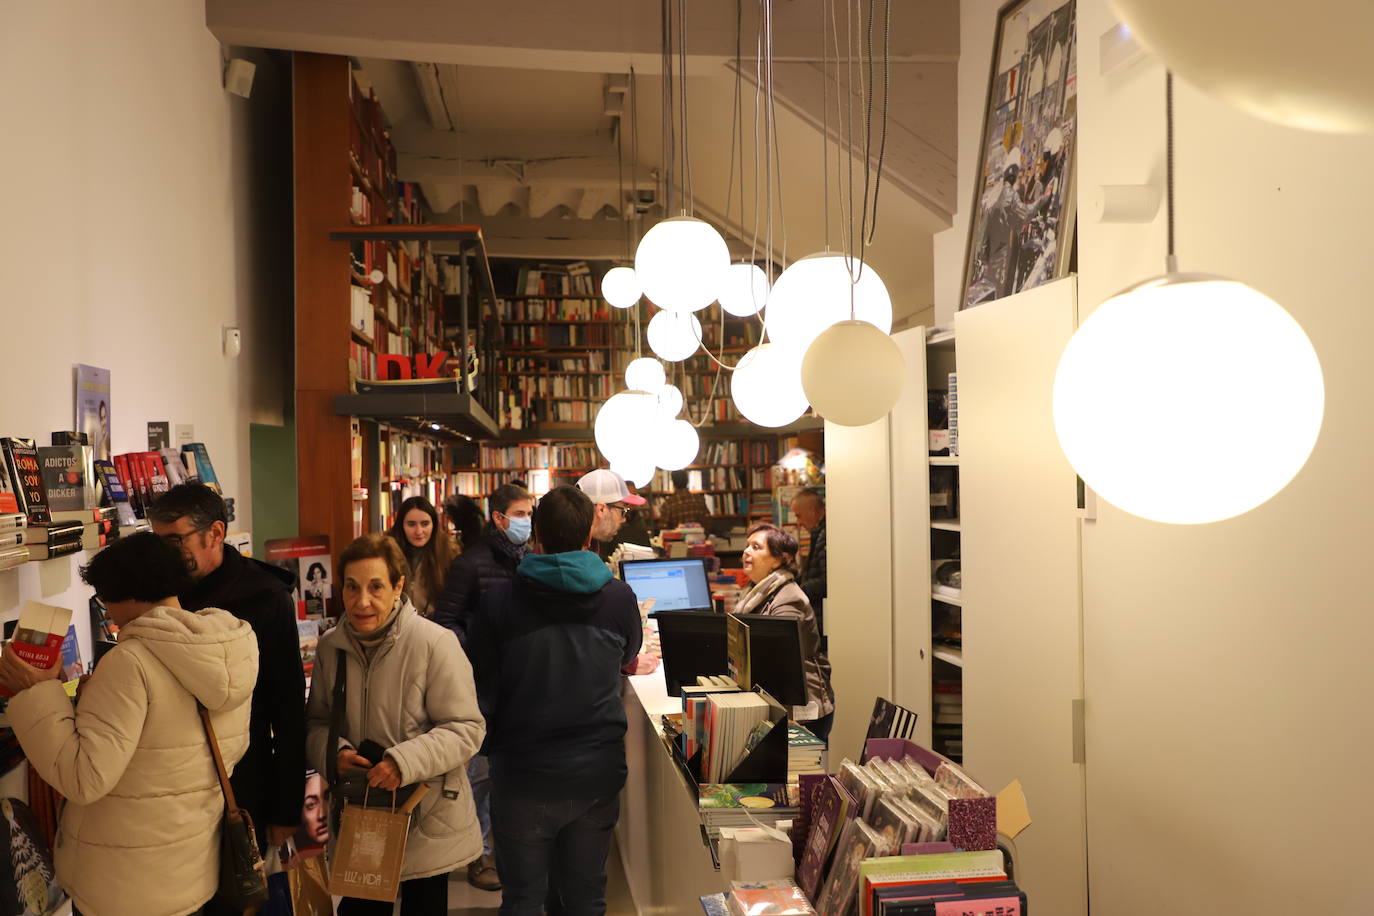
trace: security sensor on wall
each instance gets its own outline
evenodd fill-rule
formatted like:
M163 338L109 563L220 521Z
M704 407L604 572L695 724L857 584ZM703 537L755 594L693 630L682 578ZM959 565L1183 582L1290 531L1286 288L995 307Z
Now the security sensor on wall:
M241 333L239 328L235 327L223 327L223 351L226 356L233 357L237 357L241 351Z
M225 71L225 89L233 94L246 98L250 98L256 66L253 62L240 58L235 58L228 61Z

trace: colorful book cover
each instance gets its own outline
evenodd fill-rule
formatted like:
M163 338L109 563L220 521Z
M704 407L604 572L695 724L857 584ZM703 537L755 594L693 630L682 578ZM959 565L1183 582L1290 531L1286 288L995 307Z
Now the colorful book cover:
M96 475L104 494L105 501L116 509L118 522L121 526L137 524L137 518L134 512L127 492L113 462L96 458L93 463Z
M19 503L19 510L27 515L30 524L41 524L47 522L50 518L38 455L34 440L21 437L4 437L0 442L8 469L14 484Z
M812 825L797 873L799 883L811 899L816 899L826 872L831 853L847 818L854 816L857 807L853 798L834 776L827 776L816 792L811 815Z
M186 444L182 448L182 452L188 452L192 455L187 465L193 466L194 475L200 478L200 482L211 488L217 493L222 494L221 486L209 457L208 450L204 443L195 442Z
M63 672L61 676L62 680L67 682L77 680L85 673L85 669L80 652L76 629L74 624L69 626L60 648Z
M34 667L45 669L51 668L60 656L62 644L71 625L71 610L30 600L25 603L18 620L10 647L18 657ZM0 695L13 696L12 692L0 686Z
M698 809L735 809L785 807L797 807L796 789L788 784L774 783L728 784L706 784L699 785Z
M74 368L74 408L76 429L86 434L95 458L109 460L111 456L111 376L109 370L78 364Z
M15 798L0 799L0 809L8 839L5 845L7 856L0 856L0 911L17 916L41 916L54 912L67 897L56 881L52 853L34 812L23 802Z
M329 609L332 592L332 566L329 536L312 536L269 540L264 543L265 561L287 570L297 579L293 594L299 618L330 616Z
M72 445L38 447L37 451L44 485L50 510L67 512L94 508L97 500L93 471L93 455L90 446Z
M6 461L0 457L0 515L11 515L20 512L18 498L13 480Z

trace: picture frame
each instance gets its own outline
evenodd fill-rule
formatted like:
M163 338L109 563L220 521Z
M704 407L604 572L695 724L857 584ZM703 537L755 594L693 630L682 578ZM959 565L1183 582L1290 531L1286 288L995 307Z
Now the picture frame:
M999 9L973 194L969 233L958 306L961 310L1036 287L1069 274L1075 252L1077 101L1076 0L1011 0Z

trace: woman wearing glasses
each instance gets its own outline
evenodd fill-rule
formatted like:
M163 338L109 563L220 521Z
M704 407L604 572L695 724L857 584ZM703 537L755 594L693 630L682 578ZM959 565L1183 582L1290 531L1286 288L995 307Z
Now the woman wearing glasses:
M75 711L58 677L60 665L44 671L29 666L8 646L0 658L0 685L15 693L8 706L9 722L33 768L66 799L55 845L57 881L72 897L79 912L118 916L174 916L198 912L216 892L219 873L219 831L225 805L197 707L207 707L226 766L233 768L248 747L250 702L258 664L258 650L252 627L223 610L183 611L176 596L190 585L181 551L150 532L119 539L93 557L81 573L120 630L117 645L108 652L82 690Z

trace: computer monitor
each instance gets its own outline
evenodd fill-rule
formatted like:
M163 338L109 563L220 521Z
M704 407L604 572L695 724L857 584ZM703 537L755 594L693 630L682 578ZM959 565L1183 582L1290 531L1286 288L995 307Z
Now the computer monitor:
M622 578L631 588L640 602L650 599L656 601L651 612L655 614L661 611L711 610L712 606L708 581L703 560L699 558L673 558L667 559L627 560L622 562Z
M682 685L695 686L700 675L723 675L728 673L728 653L725 615L701 611L669 610L656 613L667 693L671 696L680 695Z
M800 637L799 619L792 617L747 614L739 618L749 627L750 661L750 673L753 684L764 688L785 707L803 706L807 703L805 679Z

